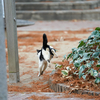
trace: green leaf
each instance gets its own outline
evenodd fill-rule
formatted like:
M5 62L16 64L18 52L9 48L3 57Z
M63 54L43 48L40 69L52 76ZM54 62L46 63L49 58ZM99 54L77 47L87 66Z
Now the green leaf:
M77 48L72 48L72 53L75 54L73 53L77 52Z
M97 77L95 80L95 83L100 83L100 78Z
M73 61L77 59L78 58L78 54L74 54L73 57Z
M63 70L61 71L64 76L67 76L68 75L68 71L67 70Z
M96 30L94 31L90 34L95 35L100 31Z
M55 68L62 68L64 66L57 64L55 64Z
M88 40L88 43L92 42L92 41L94 37L94 35L90 35L88 38L89 42Z
M95 43L93 40L92 42L88 42L87 44L88 46L92 46L96 44Z
M82 57L84 54L84 50L81 50L78 52L80 54L78 55Z
M99 52L100 52L100 47L98 46L97 45L96 51Z
M81 65L83 66L80 66L79 72L81 73L85 70L86 66L85 65Z
M74 64L76 68L80 67L80 62L76 61L75 60Z
M73 60L72 59L69 63L71 64L72 62L73 64Z
M98 63L100 63L100 59L99 58Z
M94 61L90 61L91 64L94 64Z
M83 73L79 73L79 79L85 74Z
M98 76L98 74L97 70L94 70L93 72L93 76L96 77Z
M93 70L95 69L91 68L89 72L91 75L92 77L93 75Z
M66 55L64 55L63 58L66 59Z
M96 67L100 67L100 63L99 62L96 66Z
M82 57L81 62L85 61L89 59L90 59L90 53L84 53L83 58Z
M69 71L72 70L68 67L65 68Z
M100 42L100 40L96 40L96 44L99 44Z
M69 55L68 53L67 60L72 57L72 53L70 53Z
M94 52L92 55L92 57L99 59L99 56L100 52Z
M66 55L63 56L64 59L62 61L63 63L66 58Z
M85 81L87 75L83 75L82 77Z
M92 75L91 76L97 77L98 75L98 71L93 69L92 67L91 70L88 72Z
M92 52L87 52L89 53L84 53L84 57L90 57L91 53Z
M86 45L87 44L83 41L85 40L81 40L79 43L78 48Z
M83 66L80 66L79 73L79 78L81 78L84 74L85 73L81 73L85 70L86 66L85 65L81 65Z
M100 31L100 27L97 27L94 29Z
M89 69L91 66L91 62L89 63L87 63L86 65Z

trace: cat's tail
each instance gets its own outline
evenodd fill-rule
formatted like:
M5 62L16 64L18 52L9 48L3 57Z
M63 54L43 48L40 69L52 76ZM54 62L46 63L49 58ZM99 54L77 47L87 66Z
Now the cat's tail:
M43 48L45 48L46 47L48 42L46 34L44 32L43 37Z

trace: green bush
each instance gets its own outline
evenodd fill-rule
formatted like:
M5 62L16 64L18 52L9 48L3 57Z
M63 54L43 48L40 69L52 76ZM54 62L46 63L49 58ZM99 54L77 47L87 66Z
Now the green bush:
M71 58L72 59L71 63L73 63L75 67L76 70L78 70L78 74L79 78L83 77L81 78L85 79L88 77L86 76L91 76L95 78L95 83L100 83L100 79L99 75L100 69L100 29L98 26L91 34L88 38L89 39L82 40L80 41L78 46L77 48L73 48L71 53L69 55L68 53L67 59Z

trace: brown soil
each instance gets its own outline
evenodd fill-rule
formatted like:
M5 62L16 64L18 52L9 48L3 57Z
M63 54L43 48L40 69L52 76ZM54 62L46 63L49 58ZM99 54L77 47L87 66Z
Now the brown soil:
M73 31L75 32L71 31L41 31L43 32L39 31L36 31L30 32L27 34L18 34L18 38L19 44L21 42L23 43L18 45L28 45L26 44L31 45L34 45L34 42L42 42L42 37L43 33L46 33L48 38L48 40L49 42L54 41L60 40L61 36L64 40L69 41L74 41L79 40L81 39L77 37L73 34L88 34L89 32L83 29L84 30L78 31ZM30 44L29 42L30 40ZM25 44L23 44L24 42Z
M46 84L45 85L43 81L45 81L45 82L49 80L49 76L50 72L45 72L44 76L43 74L43 79L39 79L38 81L33 81L27 84L31 85L29 86L24 85L22 86L18 86L15 84L8 85L8 91L13 92L22 92L20 93L26 92L30 92L28 93L35 92L53 92L55 91L51 90L48 83ZM26 74L31 74L32 73L34 77L34 73L31 71L26 71L28 72L24 72L21 76L25 75ZM36 73L35 72L35 74L36 74Z

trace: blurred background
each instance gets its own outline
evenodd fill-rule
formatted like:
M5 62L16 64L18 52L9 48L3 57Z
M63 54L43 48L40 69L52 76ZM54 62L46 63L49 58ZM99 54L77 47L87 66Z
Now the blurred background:
M48 30L46 31L53 30L79 30L81 26L81 28L90 28L94 26L98 26L97 24L100 19L100 0L15 0L16 2L16 13L17 19L27 20L30 21L35 22L35 25L30 27L23 28L21 28L21 30L34 30L32 31L41 30ZM18 28L19 29L20 31L20 28ZM85 21L87 22L84 22Z
M74 20L72 19L81 20L100 20L100 0L14 0L16 1L16 5L17 17L18 19L35 20Z

